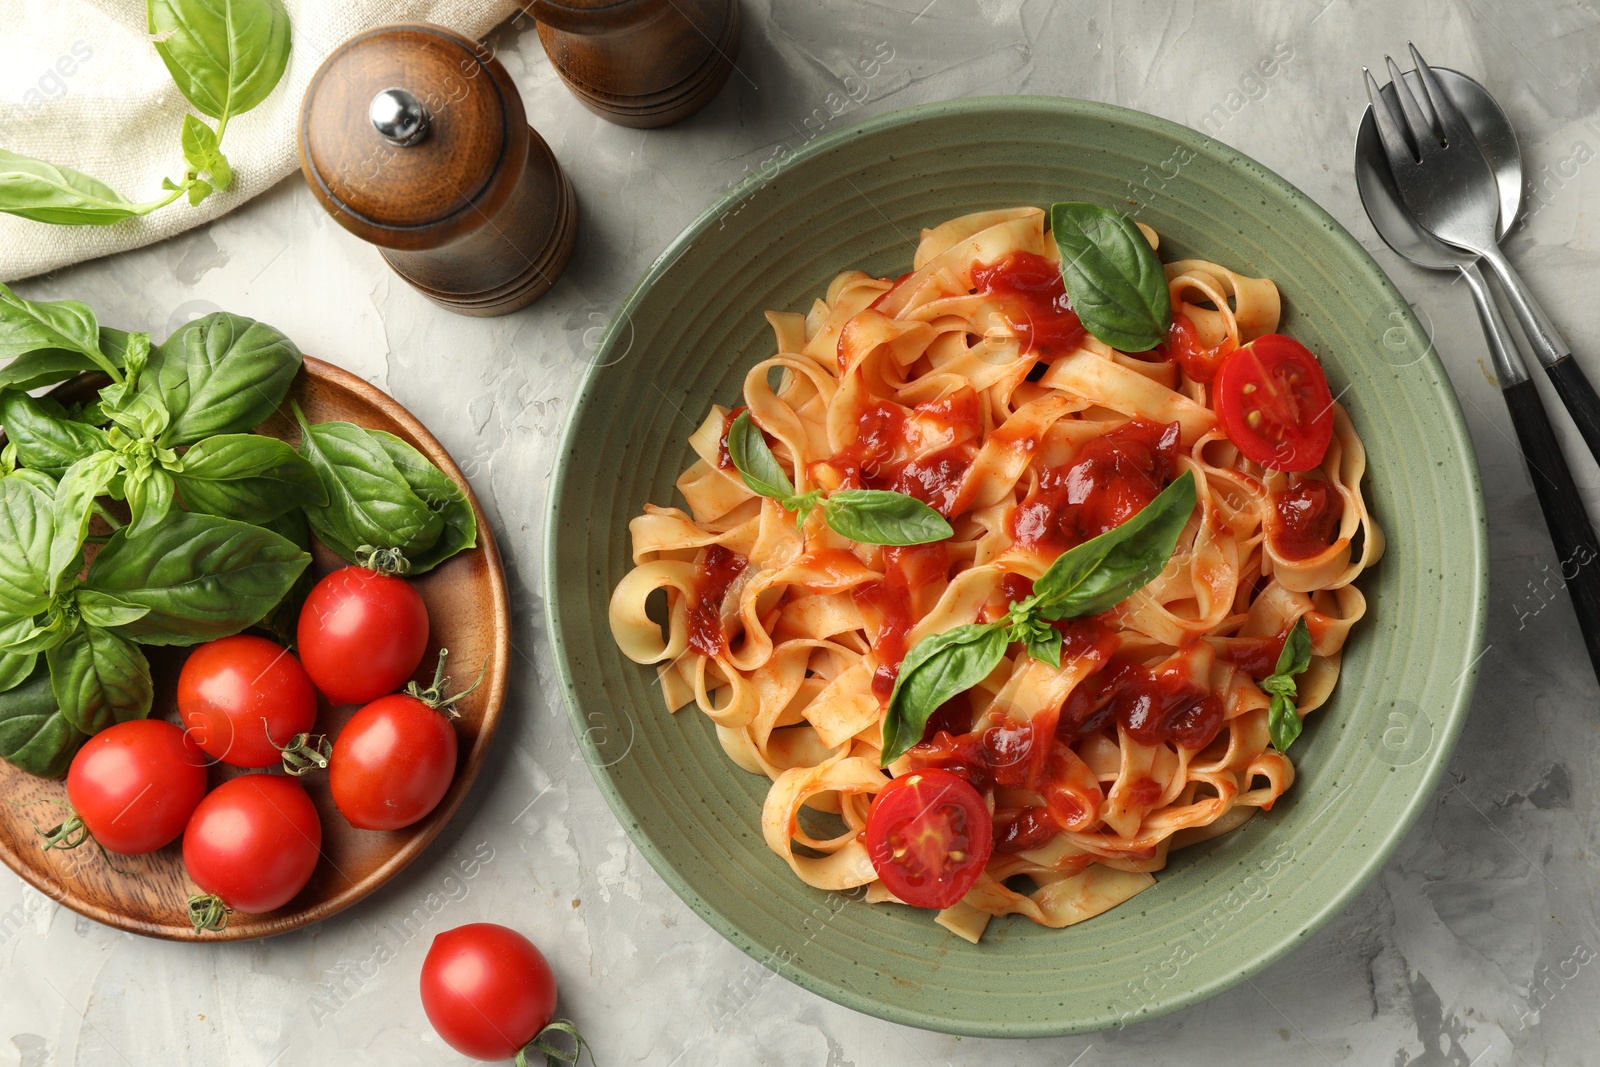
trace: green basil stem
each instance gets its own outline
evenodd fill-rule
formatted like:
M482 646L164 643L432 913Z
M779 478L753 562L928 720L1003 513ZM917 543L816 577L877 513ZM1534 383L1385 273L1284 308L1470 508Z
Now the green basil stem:
M1060 668L1061 635L1050 622L1096 615L1127 599L1163 572L1196 505L1194 473L1186 470L1138 513L1116 527L1060 555L1034 584L1033 594L1010 604L1006 616L997 623L969 624L923 638L908 651L900 666L884 720L881 764L886 766L918 742L929 718L940 705L982 681L999 664L1011 642L1022 642L1029 656Z

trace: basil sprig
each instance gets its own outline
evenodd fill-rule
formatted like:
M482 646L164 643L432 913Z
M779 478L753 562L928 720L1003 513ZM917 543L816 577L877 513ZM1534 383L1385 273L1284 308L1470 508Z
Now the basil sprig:
M1000 663L1012 641L1022 643L1030 657L1060 667L1061 634L1050 622L1099 614L1129 597L1162 573L1197 502L1193 474L1187 470L1134 516L1118 526L1060 555L1034 584L1034 591L1023 600L1012 602L1003 621L963 625L918 641L901 663L883 725L881 764L886 766L919 742L929 717L942 704L981 681Z
M1146 351L1162 343L1173 318L1165 272L1153 249L1129 215L1078 201L1053 204L1050 211L1051 231L1059 251L1063 281L1074 312L1088 332L1112 348L1126 352Z
M283 0L147 0L148 31L156 38L152 43L181 93L202 113L218 121L214 128L192 114L185 115L179 142L187 167L181 180L163 179L164 196L141 202L131 201L102 181L72 169L0 149L0 210L42 223L65 225L109 225L134 217L146 215L184 197L195 206L216 190L226 190L233 183L233 170L220 146L230 119L259 105L281 80L291 51L290 22Z
M1312 649L1308 630L1303 615L1296 621L1286 638L1273 673L1257 684L1271 699L1269 707L1269 733L1272 744L1279 752L1285 752L1302 732L1302 723L1297 711L1297 684L1294 677L1308 669Z
M825 523L835 532L858 543L898 546L928 543L950 538L954 533L947 520L930 506L908 495L890 491L863 489L841 490L825 497L821 489L799 494L746 411L736 416L727 433L728 453L746 486L757 494L777 500L785 510L797 512L797 524L802 527L811 510L820 504Z

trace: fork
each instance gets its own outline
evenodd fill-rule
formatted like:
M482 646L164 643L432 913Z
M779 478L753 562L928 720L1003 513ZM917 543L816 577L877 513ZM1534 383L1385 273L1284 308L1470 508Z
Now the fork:
M1363 68L1374 120L1400 197L1418 224L1442 241L1481 257L1500 283L1536 357L1543 366L1591 452L1600 460L1600 398L1558 331L1501 250L1495 235L1500 208L1496 177L1466 121L1414 45L1408 46L1424 90L1424 100L1414 95L1392 57L1385 57L1403 117L1397 119L1369 69Z

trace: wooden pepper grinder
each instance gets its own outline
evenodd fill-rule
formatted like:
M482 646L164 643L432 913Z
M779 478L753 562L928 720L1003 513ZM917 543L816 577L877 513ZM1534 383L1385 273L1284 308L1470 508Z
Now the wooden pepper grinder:
M728 78L740 40L739 0L519 0L525 10L537 20L539 37L551 62L571 91L592 111L613 122L636 128L662 127L692 115L712 99Z
M577 215L572 187L543 138L528 126L521 96L503 66L478 43L438 25L383 26L351 38L329 55L312 78L303 100L299 141L302 170L318 202L347 230L376 245L396 273L436 303L462 314L492 317L522 308L547 291L567 265L575 244Z

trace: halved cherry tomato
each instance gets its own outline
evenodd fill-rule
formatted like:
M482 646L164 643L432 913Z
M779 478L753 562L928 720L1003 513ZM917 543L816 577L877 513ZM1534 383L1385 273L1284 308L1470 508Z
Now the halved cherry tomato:
M230 765L251 768L267 767L280 762L281 750L297 735L312 730L317 712L317 698L310 679L295 655L271 641L250 635L237 635L199 645L190 654L179 675L177 701L179 713L193 741L210 756Z
M974 886L986 865L992 849L991 817L980 795L967 781L947 770L929 769L913 771L891 781L872 801L866 829L866 848L876 872L892 895L912 906L940 909L956 904Z
M1268 334L1235 351L1224 363L1215 382L1215 404L1224 432L1246 457L1268 468L1283 471L1304 471L1320 465L1333 434L1333 400L1324 373L1314 356L1300 343L1282 335Z
M429 628L427 609L419 593L404 579L358 566L346 566L324 577L309 593L298 620L297 639L301 659L314 684L336 705L366 703L398 690L418 667L426 650Z
M184 833L183 858L190 877L209 897L194 898L189 905L198 929L220 929L228 909L255 915L275 910L292 900L308 882L319 858L322 835L319 815L304 789L291 777L259 772L228 780L209 793L195 810ZM209 905L209 921L202 924L200 914Z
M196 745L173 722L145 719L114 724L90 738L73 758L67 777L67 793L74 812L97 842L107 850L126 855L140 855L161 848L180 835L206 791L205 758ZM79 842L66 841L67 848Z
M556 983L549 964L534 944L520 933L498 924L474 923L440 933L433 941L421 969L421 997L428 1020L448 1045L462 1054L480 1060L496 1061L511 1059L551 1023L557 1000Z

